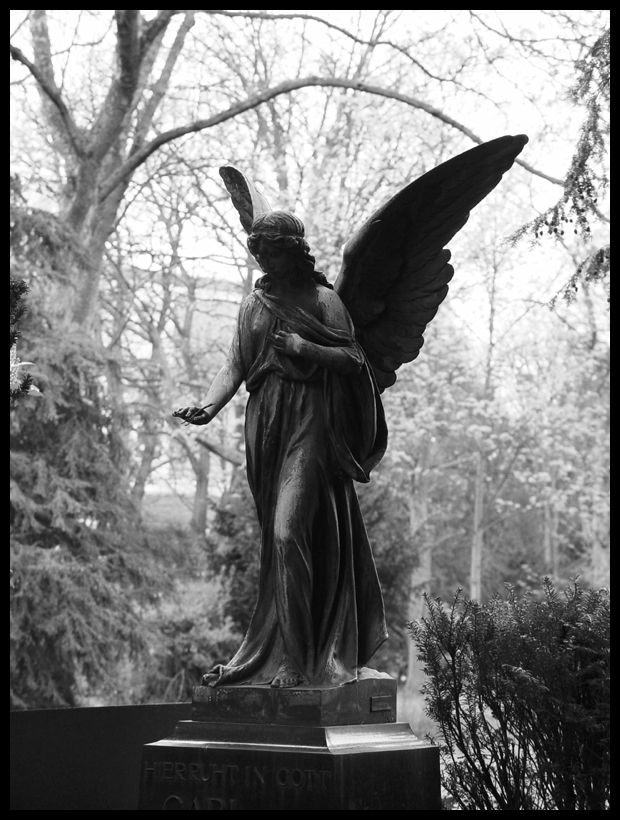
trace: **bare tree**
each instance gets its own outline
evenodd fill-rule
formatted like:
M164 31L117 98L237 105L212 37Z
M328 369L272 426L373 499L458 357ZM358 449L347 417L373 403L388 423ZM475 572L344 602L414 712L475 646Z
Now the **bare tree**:
M61 196L60 210L63 218L77 236L84 250L85 263L76 275L75 290L67 318L81 327L89 327L95 314L105 243L114 227L121 204L135 171L162 146L186 135L203 131L264 105L274 125L272 100L296 90L312 87L348 89L398 101L422 112L477 142L483 141L473 130L428 101L390 87L383 87L365 79L367 57L374 50L387 47L420 67L409 50L382 38L385 21L377 20L372 40L365 41L355 34L310 15L286 15L303 22L311 19L331 28L347 39L363 46L365 51L345 76L295 76L265 87L261 82L249 88L246 80L243 95L215 113L155 133L155 118L165 99L170 96L173 73L198 15L210 20L218 16L253 18L273 25L282 15L259 12L238 12L162 10L148 20L140 10L115 10L114 15L114 63L105 94L84 125L82 112L69 101L57 77L57 56L54 52L46 10L29 11L33 55L30 59L19 46L11 45L11 56L26 67L35 81L41 97L43 113L57 152L62 156L65 166L65 181ZM213 92L208 107L218 106L221 95ZM532 171L555 183L562 182L530 167ZM171 27L176 16L180 20L174 32ZM281 138L276 126L275 139Z

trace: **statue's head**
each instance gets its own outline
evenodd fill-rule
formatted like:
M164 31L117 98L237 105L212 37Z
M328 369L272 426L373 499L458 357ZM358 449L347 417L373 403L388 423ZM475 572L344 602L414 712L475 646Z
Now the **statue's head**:
M253 220L251 232L247 241L248 248L266 274L257 281L255 287L268 291L274 279L293 277L300 279L308 278L321 285L332 287L323 274L315 269L315 258L310 252L310 248L304 237L305 230L302 221L289 211L269 211Z
M271 211L256 218L252 224L252 229L247 241L249 250L257 260L264 271L269 275L283 275L289 270L294 270L298 267L297 263L309 252L309 247L304 239L304 227L302 222L291 213L283 211Z
M271 240L296 239L303 238L305 233L304 226L300 219L293 214L286 211L277 210L270 211L259 216L253 221L252 228L248 243L254 238L259 237L263 237ZM292 246L293 243L287 243Z
M257 283L257 287L267 289L273 280L291 277L312 277L314 273L314 258L310 253L310 249L304 238L304 225L294 214L284 211L271 211L256 218L252 224L252 229L247 241L248 248L266 274Z

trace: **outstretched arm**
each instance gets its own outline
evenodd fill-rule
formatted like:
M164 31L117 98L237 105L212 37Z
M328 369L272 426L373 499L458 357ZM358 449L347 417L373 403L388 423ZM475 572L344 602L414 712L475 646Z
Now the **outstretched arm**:
M243 377L239 363L233 359L229 359L215 377L207 393L204 405L200 407L192 407L180 408L174 412L173 416L181 418L188 423L201 425L208 424L217 414L233 397L237 392L243 381Z

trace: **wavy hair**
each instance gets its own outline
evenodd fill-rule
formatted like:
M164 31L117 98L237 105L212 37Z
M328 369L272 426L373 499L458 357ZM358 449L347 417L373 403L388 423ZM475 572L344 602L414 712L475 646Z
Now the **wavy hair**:
M284 211L271 211L256 218L252 225L252 230L247 240L247 247L255 258L259 256L262 247L284 250L289 253L293 265L291 273L302 278L311 277L315 283L328 287L333 288L322 272L315 269L315 258L310 252L310 248L304 237L305 230L302 222L294 214ZM271 276L267 273L256 281L255 287L269 291L272 283Z

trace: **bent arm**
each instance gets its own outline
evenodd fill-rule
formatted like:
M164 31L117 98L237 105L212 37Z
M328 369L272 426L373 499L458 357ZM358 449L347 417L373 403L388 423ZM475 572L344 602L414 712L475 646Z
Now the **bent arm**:
M300 355L322 366L342 374L360 373L364 363L364 354L358 344L345 345L340 347L327 347L302 339L302 351ZM323 313L323 320L329 327L344 330L354 337L355 329L347 310L336 292L332 289L320 287L319 292Z
M301 340L301 347L300 356L330 370L343 374L359 373L363 364L363 357L359 350L356 346L346 347L327 347L302 339Z
M305 339L297 333L279 330L272 333L271 342L276 350L288 356L303 358L327 369L343 374L359 373L363 364L363 355L357 345L345 346L324 346Z

